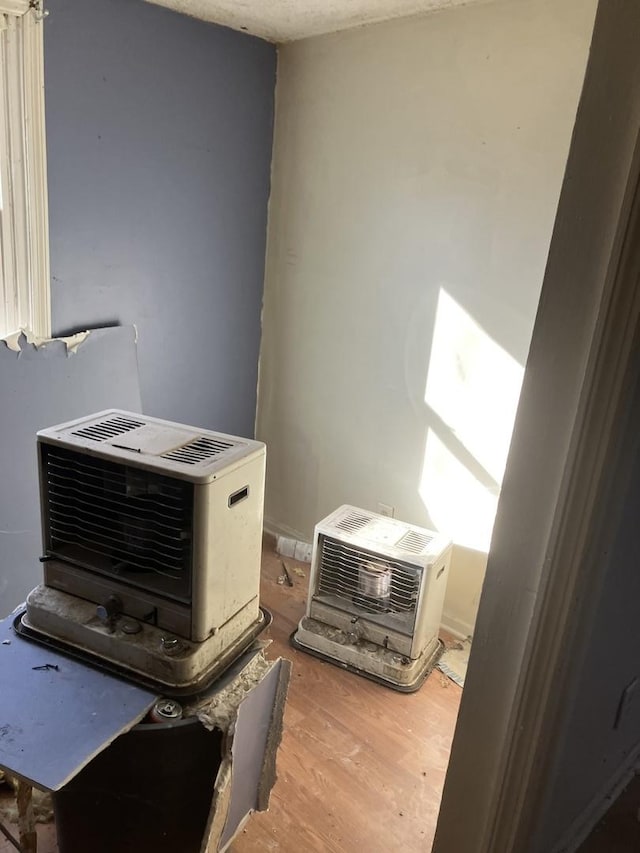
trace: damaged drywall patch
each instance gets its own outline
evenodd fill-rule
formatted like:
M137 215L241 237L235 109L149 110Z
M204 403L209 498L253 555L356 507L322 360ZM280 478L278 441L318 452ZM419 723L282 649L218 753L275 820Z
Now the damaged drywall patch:
M53 343L61 342L65 345L67 354L74 354L91 333L90 331L82 331L70 336L55 338L45 338L35 335L27 329L20 329L0 339L8 349L19 354L28 347L39 349ZM137 330L136 332L136 342L137 340Z
M220 849L222 838L230 809L232 792L232 757L230 749L227 749L224 756L217 775L214 788L210 813L201 848L201 853L213 853Z
M267 661L264 655L265 643L259 641L213 695L200 700L185 708L185 715L196 715L205 728L222 730L224 737L224 751L215 782L210 813L203 839L201 853L225 850L253 812L267 810L269 802L269 795L276 780L276 754L282 738L284 710L292 666L289 661L279 658L274 661Z
M257 806L257 811L266 811L269 806L271 792L277 780L277 772L276 765L277 753L282 740L284 721L284 712L292 670L292 662L286 659L282 659L280 665L280 671L276 687L272 709L272 713L265 746L262 768L258 789Z
M240 704L251 690L259 684L267 671L273 667L272 663L267 662L262 653L258 653L244 668L237 677L215 695L213 699L207 699L195 706L190 707L189 713L197 716L204 727L210 731L216 728L223 730L229 729L236 719Z

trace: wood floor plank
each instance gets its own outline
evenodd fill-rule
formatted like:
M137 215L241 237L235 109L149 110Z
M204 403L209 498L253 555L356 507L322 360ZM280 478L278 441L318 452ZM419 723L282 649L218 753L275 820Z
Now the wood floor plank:
M294 664L285 722L285 731L278 759L278 777L268 813L254 815L232 847L232 853L327 851L338 853L359 849L372 853L428 851L431 847L462 689L435 671L416 694L401 694L291 648L288 639L304 612L309 566L288 560L289 568L301 566L306 578L294 577L294 588L276 584L281 570L279 558L267 549L263 555L262 603L275 615L267 634L273 640L268 656L285 655Z

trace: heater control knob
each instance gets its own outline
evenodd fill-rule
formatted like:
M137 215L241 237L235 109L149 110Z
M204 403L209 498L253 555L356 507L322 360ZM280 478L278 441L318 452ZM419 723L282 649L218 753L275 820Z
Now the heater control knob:
M112 595L102 604L98 605L96 609L96 613L99 619L105 623L110 624L122 613L123 607L122 602L118 596Z

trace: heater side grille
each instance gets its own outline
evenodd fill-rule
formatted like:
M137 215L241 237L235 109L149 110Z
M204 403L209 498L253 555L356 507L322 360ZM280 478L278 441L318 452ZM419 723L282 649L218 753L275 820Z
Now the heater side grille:
M318 593L340 601L340 605L357 613L388 614L390 618L397 614L404 614L414 620L422 575L422 568L396 560L388 559L377 554L353 547L335 538L323 536L320 543Z
M82 438L85 438L97 441L104 441L126 433L146 425L142 422L123 416L118 416L75 430L72 434Z
M45 546L49 555L119 579L124 582L184 601L190 596L191 584L193 506L193 487L191 483L51 445L43 445L43 505L45 521Z

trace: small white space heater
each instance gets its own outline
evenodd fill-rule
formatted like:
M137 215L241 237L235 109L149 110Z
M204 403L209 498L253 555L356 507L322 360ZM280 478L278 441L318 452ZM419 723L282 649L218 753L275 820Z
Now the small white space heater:
M259 597L265 461L265 446L259 442L194 428L128 412L110 410L41 431L38 435L44 574L43 583L30 592L19 629L24 635L74 651L145 681L171 688L173 693L192 693L205 686L247 647L266 624L267 617L259 605Z
M295 647L401 691L410 692L420 687L441 653L442 646L438 636L450 563L451 541L440 534L345 504L318 524L314 535L309 594L306 612L292 638Z

